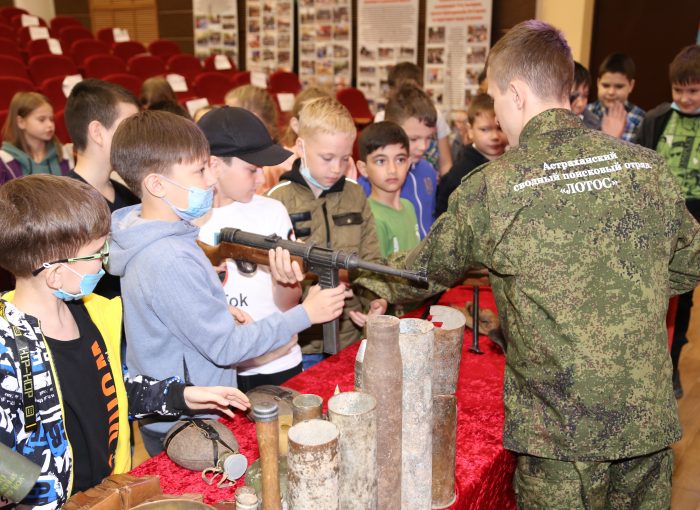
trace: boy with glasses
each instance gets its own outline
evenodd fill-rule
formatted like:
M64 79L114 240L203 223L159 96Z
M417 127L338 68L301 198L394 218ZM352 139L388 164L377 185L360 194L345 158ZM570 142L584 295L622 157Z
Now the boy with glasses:
M231 417L230 405L244 410L249 404L245 395L230 387L187 387L176 377L158 380L140 375L122 374L121 348L122 308L119 298L109 300L91 292L104 272L102 265L108 261L110 214L104 199L95 188L76 180L48 175L36 175L11 181L0 188L0 265L16 277L16 290L0 295L0 441L42 467L39 479L21 505L51 509L61 507L73 493L92 487L110 474L124 473L131 469L130 419L153 413L171 416L211 407ZM8 503L0 497L0 507Z

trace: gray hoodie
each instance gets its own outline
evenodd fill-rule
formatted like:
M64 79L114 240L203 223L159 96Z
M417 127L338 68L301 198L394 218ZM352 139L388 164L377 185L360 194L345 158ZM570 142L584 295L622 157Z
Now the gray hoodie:
M126 363L130 373L147 375L161 380L178 374L184 381L185 362L191 384L206 386L221 385L236 386L235 364L268 352L285 344L291 336L309 327L311 323L303 307L299 305L284 313L275 313L251 325L237 326L229 312L224 290L210 262L196 244L199 228L186 221L171 222L141 219L141 205L116 210L112 217L112 238L110 244L109 272L121 277L125 335L127 340ZM168 427L153 427L161 431Z

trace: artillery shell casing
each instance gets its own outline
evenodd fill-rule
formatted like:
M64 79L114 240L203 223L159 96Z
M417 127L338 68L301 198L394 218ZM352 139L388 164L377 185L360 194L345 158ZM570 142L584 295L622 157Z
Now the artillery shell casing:
M288 462L288 484L287 499L290 510L305 510L309 509L338 510L339 498L339 461L338 444L339 432L337 426L327 420L313 419L300 422L290 428L288 434L289 447Z
M403 369L402 424L402 463L401 510L423 510L431 506L432 449L432 355L434 339L434 327L432 323L418 319L402 319L400 323L399 342Z
M377 510L377 467L376 463L377 433L376 400L372 395L356 392L345 392L332 397L328 403L328 419L338 427L339 433L340 466L339 481L340 487L339 504L340 510Z
M367 323L367 344L363 364L363 392L372 395L377 401L377 483L378 509L401 509L402 423L402 386L403 376L399 343L399 318L381 315L370 318Z

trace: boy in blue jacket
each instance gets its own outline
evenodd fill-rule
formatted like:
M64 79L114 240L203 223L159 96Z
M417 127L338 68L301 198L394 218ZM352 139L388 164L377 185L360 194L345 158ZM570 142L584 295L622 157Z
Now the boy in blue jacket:
M327 322L339 316L344 306L344 286L322 290L315 286L304 302L283 313L274 313L256 323L239 326L234 321L248 322L251 318L238 310L229 308L223 288L213 267L196 243L200 229L190 221L203 217L212 207L215 178L209 170L210 146L203 133L193 122L168 112L144 111L125 120L116 131L112 143L111 164L132 191L141 197L142 204L116 211L112 218L112 238L109 271L121 277L125 331L127 342L126 362L130 371L158 378L174 374L181 375L185 382L201 385L236 386L236 364L283 346L292 336L314 324ZM162 441L172 423L164 420L140 425L145 447L152 455L162 450ZM278 147L269 144L268 150L275 151ZM276 263L272 255L271 267Z

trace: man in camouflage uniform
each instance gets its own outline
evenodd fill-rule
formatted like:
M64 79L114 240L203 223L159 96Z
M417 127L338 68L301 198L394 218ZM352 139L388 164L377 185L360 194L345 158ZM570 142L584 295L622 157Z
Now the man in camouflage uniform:
M448 211L435 222L429 234L417 248L392 262L410 269L426 267L433 282L430 291L460 283L469 268L487 267L508 344L504 389L505 412L504 446L519 455L514 484L519 508L573 509L578 508L669 508L672 454L669 447L681 434L671 382L671 367L664 321L670 295L692 290L700 278L700 227L687 211L681 193L663 159L651 151L587 129L568 107L574 61L567 43L557 30L542 22L527 21L511 29L492 50L488 61L489 93L494 97L496 114L512 148L503 157L481 167L465 179L450 199ZM421 293L402 282L384 283L369 276L360 282L394 303Z

